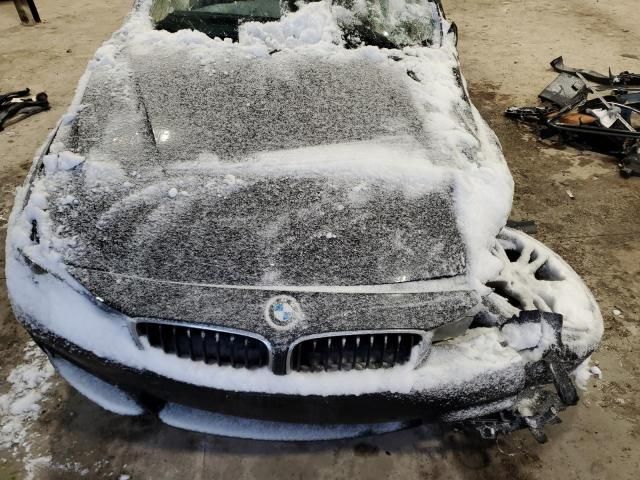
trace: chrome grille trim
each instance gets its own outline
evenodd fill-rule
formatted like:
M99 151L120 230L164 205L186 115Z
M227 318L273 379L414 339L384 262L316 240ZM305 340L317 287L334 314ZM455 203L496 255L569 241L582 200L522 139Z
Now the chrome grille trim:
M130 330L136 341L143 348L147 345L152 348L160 348L167 354L172 354L179 358L189 358L193 361L202 361L208 364L229 365L236 368L268 368L272 371L273 361L273 353L271 345L266 338L258 334L233 328L213 326L195 323L145 318L131 319ZM153 345L147 334L140 334L145 325L153 325L158 327L160 332L165 329L174 328L169 338L172 345L163 345L165 338L160 334L160 345ZM254 359L250 357L250 349L257 344L261 345L257 350L264 349L265 363L258 366L252 365ZM178 334L186 334L189 339L183 356ZM202 336L197 340L191 339L194 334ZM193 346L200 344L201 351ZM256 354L260 357L262 353L258 351ZM144 336L147 342L141 341ZM210 363L209 359L216 360ZM236 344L236 339L240 340ZM253 346L250 342L255 342Z
M391 362L384 360L390 346L397 350L394 336L401 336L419 339L409 350L409 356L414 345L422 345L416 365L420 364L426 357L430 350L432 333L421 330L409 329L384 329L382 330L369 330L329 332L304 336L297 339L289 346L286 362L287 373L302 371L306 373L316 373L320 371L334 371L355 369L359 370L373 368L388 368L406 363L409 359L399 362L398 351L393 354ZM322 369L300 370L300 365L291 365L295 359L299 364L301 360L301 353L297 353L297 357L294 359L297 347L304 343L316 340L327 342L327 349L322 352ZM353 338L356 343L356 350L351 355L351 364L350 368L345 368L344 347ZM359 362L357 349L361 346L356 342L368 337L368 349ZM337 352L338 360L328 368L330 361L329 356L337 353L330 351L334 338L339 340ZM376 341L382 343L381 355L377 359L370 356ZM363 369L357 366L361 363L365 363Z

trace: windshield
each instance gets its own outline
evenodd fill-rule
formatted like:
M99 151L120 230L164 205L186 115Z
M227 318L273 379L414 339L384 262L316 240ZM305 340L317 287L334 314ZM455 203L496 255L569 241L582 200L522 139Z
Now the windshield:
M334 4L344 10L337 16L347 47L354 48L362 44L378 46L384 48L396 48L412 45L428 46L441 44L441 21L440 12L435 2L431 0L334 0Z
M441 16L436 3L432 0L333 0L332 5L333 12L343 33L346 48L356 48L362 45L370 45L386 48L398 48L411 45L427 46L441 44ZM244 21L270 21L279 20L283 11L298 9L293 2L273 0L154 0L150 13L157 28L173 32L183 29L199 30L211 37L230 38L237 40L239 24Z
M270 21L279 19L281 15L280 0L154 0L150 13L153 20L156 24L156 28L174 32L183 29L199 30L213 38L217 37L237 39L238 35L238 26L241 21Z

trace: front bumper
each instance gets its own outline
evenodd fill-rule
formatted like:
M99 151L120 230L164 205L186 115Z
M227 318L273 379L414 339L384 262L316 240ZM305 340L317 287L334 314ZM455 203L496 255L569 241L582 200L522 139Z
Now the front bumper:
M538 440L545 441L544 424L559 422L558 411L577 402L577 394L566 372L573 366L559 360L554 352L546 356L544 361L531 369L528 387L511 390L499 378L493 377L484 383L484 393L476 390L465 395L449 397L440 393L415 392L407 394L382 393L358 395L292 395L239 392L208 388L174 380L148 371L140 371L112 362L108 362L58 337L32 331L32 336L47 354L58 371L71 385L104 408L119 414L138 415L146 411L156 415L163 421L173 426L210 433L256 439L275 440L312 440L341 438L387 432L431 422L451 423L473 431L488 439L521 428L529 428ZM555 384L557 393L540 387L534 380L544 383L546 377ZM265 421L258 424L247 422L244 418ZM463 388L475 388L470 382ZM521 411L524 404L529 412Z
M433 345L428 361L418 368L408 365L386 370L319 373L295 373L279 377L270 373L195 363L183 358L169 358L160 351L140 350L132 339L126 318L116 312L106 313L85 296L48 274L36 273L17 256L8 257L9 290L16 315L56 365L62 360L124 395L134 407L130 413L150 411L161 415L167 405L178 405L234 416L268 421L313 424L357 424L428 421L465 422L486 435L521 427L537 429L540 423L555 420L558 409L578 399L568 376L592 351L601 335L601 319L596 305L591 322L563 321L551 337L542 334L536 345L515 345L521 341L504 327L522 324L550 324L549 319L560 315L521 312L509 319L500 314L501 302L493 302L490 311L463 336ZM582 292L586 303L595 305L591 296L575 273L546 248L543 253L554 255L554 273L570 283L574 294ZM123 414L112 399L98 399L98 388L82 392L106 408ZM524 242L523 252L530 246L528 237L513 232L505 245L516 249L518 241ZM554 391L552 402L540 392ZM544 396L544 401L537 402L544 412L530 406ZM59 367L59 371L75 385L74 380ZM538 261L542 247L536 243Z
M466 397L451 398L447 401L443 396L425 392L399 393L382 392L357 395L304 395L251 392L237 392L187 383L159 375L153 372L137 370L118 363L107 361L58 337L31 331L34 339L50 357L55 366L58 359L63 359L95 377L114 386L126 393L146 411L158 414L166 404L172 403L232 416L269 421L314 424L363 424L410 421L437 421L445 414L469 407L470 398ZM482 391L476 390L474 398L478 405L487 404L511 398L517 393L518 388L510 388L506 391L496 387L502 383L499 379L494 379L494 384L484 384Z

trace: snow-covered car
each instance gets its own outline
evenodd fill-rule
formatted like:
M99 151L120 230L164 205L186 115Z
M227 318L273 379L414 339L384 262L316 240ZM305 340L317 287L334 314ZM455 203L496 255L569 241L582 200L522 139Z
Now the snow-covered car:
M6 279L14 312L63 377L103 408L122 414L154 413L171 425L232 435L247 435L243 429L257 419L267 426L250 435L261 438L323 438L386 431L423 421L453 422L479 431L485 438L526 426L541 440L545 423L558 421L558 411L577 400L576 386L587 381L589 359L604 330L598 306L578 275L552 251L523 233L504 227L511 209L513 182L497 139L471 103L457 62L456 31L436 1L338 0L283 5L274 0L138 0L123 27L99 49L81 81L73 104L36 158L24 187L18 191L7 234Z

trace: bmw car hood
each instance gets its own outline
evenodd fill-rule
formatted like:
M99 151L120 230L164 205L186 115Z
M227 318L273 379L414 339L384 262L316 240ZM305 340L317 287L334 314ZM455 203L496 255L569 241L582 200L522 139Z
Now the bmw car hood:
M58 139L84 157L84 162L59 180L62 202L53 214L54 224L77 241L63 255L67 265L151 279L223 285L273 286L290 285L380 285L455 276L465 274L465 249L458 230L451 179L432 164L443 160L422 125L414 100L407 92L406 83L415 81L392 65L372 63L356 57L339 60L313 59L290 53L276 53L265 59L250 59L229 49L204 66L180 55L145 55L126 49L116 59L117 68L96 69L89 80L76 123Z
M344 286L389 284L456 276L464 273L464 250L456 225L450 189L446 188L413 197L400 190L362 182L353 184L349 179L283 175L264 177L251 172L222 174L202 169L197 176L194 171L175 176L138 180L139 186L129 184L125 186L99 182L86 195L84 189L70 194L75 200L61 207L54 217L78 242L66 251L66 263L75 266L152 279L223 285L268 286ZM93 166L89 163L84 169L90 171Z
M433 138L425 131L421 114L408 88L414 82L404 69L391 64L370 62L365 58L302 54L294 51L276 52L265 58L255 58L239 48L209 51L205 62L190 54L188 48L164 54L138 46L126 48L116 59L117 68L98 69L93 73L83 99L85 107L79 120L78 148L85 151L98 147L100 151L119 160L121 155L126 155L126 164L148 164L151 159L159 165L193 161L203 152L213 154L222 161L238 161L254 153L367 140L383 137L408 136L426 148L442 140Z
M458 75L454 46L386 51L368 47L349 50L332 41L271 49L258 39L239 44L212 40L197 32L154 32L147 18L137 16L98 51L41 165L33 170L24 207L15 218L9 245L49 272L73 276L96 297L131 317L160 317L262 330L265 304L279 294L294 295L309 322L291 335L327 329L382 328L431 328L461 318L478 300L478 293L501 265L489 252L509 210L513 184L496 141L468 100Z

